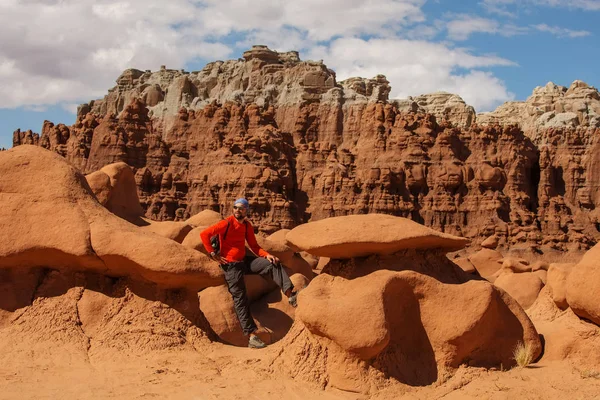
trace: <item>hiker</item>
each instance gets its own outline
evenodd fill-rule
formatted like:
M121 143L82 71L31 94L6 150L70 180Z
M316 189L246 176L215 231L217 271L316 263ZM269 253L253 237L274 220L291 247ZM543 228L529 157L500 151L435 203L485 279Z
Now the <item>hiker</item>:
M289 303L295 308L297 304L297 293L286 272L283 268L278 258L268 253L258 245L252 226L247 219L249 204L245 198L240 198L234 202L233 215L207 228L199 234L205 248L213 260L217 261L224 272L229 291L232 296L236 313L244 334L249 337L248 347L255 348L263 348L267 346L255 333L257 327L250 312L250 306L244 279L244 274L258 274L262 276L271 278L288 298ZM214 250L211 241L217 234L219 239L219 248ZM257 256L246 256L245 241Z

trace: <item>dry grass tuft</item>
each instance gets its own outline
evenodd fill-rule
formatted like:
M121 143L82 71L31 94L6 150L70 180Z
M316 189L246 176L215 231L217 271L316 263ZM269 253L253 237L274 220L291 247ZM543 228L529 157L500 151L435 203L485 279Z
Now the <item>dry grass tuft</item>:
M527 343L519 342L515 348L513 352L513 357L519 367L525 367L530 364L533 360L533 354L532 350L531 345Z

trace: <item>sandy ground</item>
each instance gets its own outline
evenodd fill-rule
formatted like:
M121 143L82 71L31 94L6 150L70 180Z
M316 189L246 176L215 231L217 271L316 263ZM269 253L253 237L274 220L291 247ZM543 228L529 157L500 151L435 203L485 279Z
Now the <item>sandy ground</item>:
M0 368L0 399L182 399L197 400L220 399L393 399L558 399L600 399L600 371L579 368L570 361L534 364L527 368L518 368L508 371L491 371L475 368L462 367L434 384L426 387L410 387L397 383L370 395L344 392L332 389L323 390L309 383L295 381L290 377L271 370L270 363L276 348L257 350L231 347L220 344L210 344L200 351L188 350L157 351L141 355L125 355L115 352L85 359L60 356L61 348L52 349L53 358L47 359L49 354L37 355L33 352L10 355L5 353Z

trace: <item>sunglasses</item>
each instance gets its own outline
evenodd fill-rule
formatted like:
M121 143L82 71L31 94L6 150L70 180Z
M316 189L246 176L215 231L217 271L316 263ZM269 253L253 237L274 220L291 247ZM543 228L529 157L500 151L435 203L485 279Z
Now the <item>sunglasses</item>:
M243 206L233 206L233 209L236 210L244 210L247 209Z

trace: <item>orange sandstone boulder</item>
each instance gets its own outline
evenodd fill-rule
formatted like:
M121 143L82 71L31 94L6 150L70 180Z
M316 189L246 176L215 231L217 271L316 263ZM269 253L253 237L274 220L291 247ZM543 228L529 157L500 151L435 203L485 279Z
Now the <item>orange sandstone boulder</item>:
M502 364L507 367L513 364L512 351L517 342L524 340L532 345L536 357L541 353L541 345L534 327L520 307L512 300L489 284L482 281L471 281L461 285L446 285L432 278L410 271L397 272L379 271L364 277L351 280L323 275L314 279L310 286L300 293L297 316L312 333L329 338L346 350L365 360L372 359L392 345L405 354L414 354L422 362L427 361L428 355L437 364L457 367L467 359L474 365L490 366Z
M141 230L154 233L172 240L178 243L182 243L192 229L192 226L186 222L178 221L162 221L158 222L144 219L148 224L148 225L139 226Z
M586 252L582 259L572 270L567 279L566 294L566 298L567 302L573 311L579 316L590 320L599 325L600 325L600 303L598 295L600 292L600 244L596 244L593 248Z
M532 272L537 276L538 276L545 286L547 283L547 279L548 271L543 269L539 269L535 271Z
M558 308L549 283L540 293L537 300L527 311L537 330L544 338L544 353L540 361L556 361L569 360L581 370L589 369L596 370L600 364L600 327L579 317L569 308L562 310ZM554 279L549 277L549 282Z
M532 268L526 260L513 258L511 257L505 257L502 262L502 269L517 273L526 272L531 272Z
M207 227L205 226L197 226L190 230L182 242L182 246L183 245L189 248L192 248L205 254L208 254L202 242L200 237L200 233Z
M212 225L218 222L223 219L221 215L217 212L210 210L203 210L186 220L185 222L190 225L194 227L203 226L207 227Z
M526 272L522 273L503 273L495 280L494 285L504 290L520 304L523 309L528 309L535 301L544 284L537 274L530 272Z
M547 287L549 288L552 299L558 308L564 310L569 307L566 294L567 283L567 279L576 264L568 263L552 263L548 269L547 278Z
M469 261L473 264L479 274L484 278L493 283L494 279L495 279L494 274L498 272L502 268L503 256L499 251L484 248L474 254L468 256Z
M86 178L90 187L99 200L101 204L114 214L131 222L135 222L144 212L139 201L134 173L129 165L123 162L110 164L95 172L86 176ZM108 182L104 176L108 177Z
M367 393L379 384L380 371L386 377L411 385L427 385L437 380L440 370L466 364L485 367L514 365L513 350L519 341L531 345L535 358L541 354L541 343L534 326L517 302L504 292L485 281L472 281L462 284L444 284L433 278L411 271L378 271L365 276L350 280L323 274L316 277L306 289L299 294L295 326L282 342L279 355L273 365L289 372L298 378L346 390Z
M496 235L492 235L486 239L481 243L482 248L495 249L498 247L499 241L498 237Z
M319 221L303 224L293 229L286 234L286 239L293 247L307 252L316 256L343 259L366 256L372 254L392 254L401 250L408 249L441 248L447 251L458 250L466 246L469 240L433 230L408 219L381 214L367 214L328 218Z
M464 271L470 274L476 274L477 272L476 268L475 267L467 257L461 257L456 259L452 260L452 262L459 266Z
M144 232L137 227L113 214L101 205L90 190L85 178L57 154L35 146L21 146L0 154L0 196L3 206L0 210L0 241L4 244L0 250L0 267L24 268L29 267L58 268L86 271L94 271L113 276L130 276L147 280L168 287L188 287L198 289L221 284L223 280L220 270L201 254L151 232ZM127 168L121 170L126 177Z

